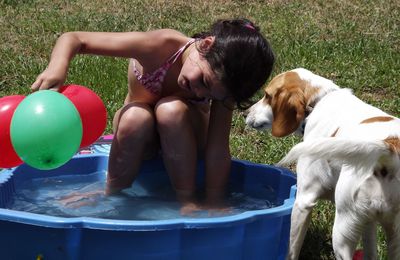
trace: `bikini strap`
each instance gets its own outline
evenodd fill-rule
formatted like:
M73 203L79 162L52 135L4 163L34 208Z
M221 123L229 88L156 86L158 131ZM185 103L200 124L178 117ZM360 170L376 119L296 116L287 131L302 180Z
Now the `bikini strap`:
M168 67L175 63L176 61L180 56L190 45L196 41L196 39L191 39L174 54L167 60L166 64Z

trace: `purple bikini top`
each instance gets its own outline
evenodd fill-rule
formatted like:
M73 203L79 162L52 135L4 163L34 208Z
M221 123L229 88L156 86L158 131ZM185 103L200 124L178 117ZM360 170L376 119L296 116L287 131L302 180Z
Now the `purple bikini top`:
M160 67L154 71L149 73L142 74L136 67L135 62L133 62L133 71L137 79L144 87L148 91L155 95L160 95L162 90L162 84L166 75L166 74L169 69L182 54L196 39L191 39L175 53Z

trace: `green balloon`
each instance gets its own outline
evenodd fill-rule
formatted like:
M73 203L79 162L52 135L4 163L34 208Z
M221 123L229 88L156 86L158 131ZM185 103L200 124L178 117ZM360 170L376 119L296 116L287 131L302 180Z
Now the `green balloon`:
M57 168L69 161L79 148L82 137L82 123L79 113L71 101L63 95L57 92L49 90L42 90L29 95L17 107L12 118L10 128L10 133L11 139L14 149L20 158L27 164L38 169L45 170Z

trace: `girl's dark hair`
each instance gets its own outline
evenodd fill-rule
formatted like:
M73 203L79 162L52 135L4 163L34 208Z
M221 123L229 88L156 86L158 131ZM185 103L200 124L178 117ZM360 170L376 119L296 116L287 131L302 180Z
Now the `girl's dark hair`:
M275 59L274 54L269 43L260 32L259 27L255 26L251 21L244 19L220 20L216 21L211 27L210 31L196 34L192 37L202 39L211 36L216 36L213 45L206 51L199 50L204 56L209 63L212 70L215 71L217 76L226 87L232 96L238 108L243 109L249 106L251 97L263 86L270 75L272 71Z

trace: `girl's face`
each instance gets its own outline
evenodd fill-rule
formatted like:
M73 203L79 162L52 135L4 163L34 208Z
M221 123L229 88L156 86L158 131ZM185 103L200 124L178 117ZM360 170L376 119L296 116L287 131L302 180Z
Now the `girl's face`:
M215 73L211 69L209 64L203 56L199 52L196 48L191 48L189 54L184 62L177 82L180 87L193 93L200 98L208 98L218 100L222 100L228 95L226 88L222 84L217 78ZM201 44L206 48L212 44L214 39L213 37L208 37L203 39Z

